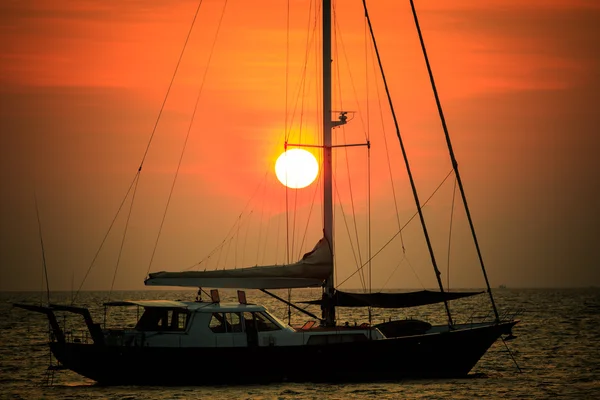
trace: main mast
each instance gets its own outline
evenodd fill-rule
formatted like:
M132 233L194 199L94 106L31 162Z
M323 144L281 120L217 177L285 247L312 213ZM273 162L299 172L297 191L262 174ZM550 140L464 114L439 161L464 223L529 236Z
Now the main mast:
M322 128L323 140L323 198L324 224L323 222L324 236L333 252L333 210L332 187L332 130L333 124L331 120L332 115L331 80L331 0L323 0L322 5L322 57L323 113L323 124ZM326 326L335 326L335 306L333 305L334 283L334 273L332 268L332 272L326 281L324 287L322 310L322 317Z

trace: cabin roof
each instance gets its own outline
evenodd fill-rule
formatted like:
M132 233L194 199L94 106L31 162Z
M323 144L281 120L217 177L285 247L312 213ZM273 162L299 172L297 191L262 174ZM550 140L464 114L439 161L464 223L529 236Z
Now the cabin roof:
M144 307L165 308L174 309L172 308L186 309L193 311L218 312L232 312L237 311L241 312L246 311L263 311L264 307L259 305L251 304L229 303L190 302L163 300L138 300L128 301L116 301L104 303L105 306L133 306L135 305Z

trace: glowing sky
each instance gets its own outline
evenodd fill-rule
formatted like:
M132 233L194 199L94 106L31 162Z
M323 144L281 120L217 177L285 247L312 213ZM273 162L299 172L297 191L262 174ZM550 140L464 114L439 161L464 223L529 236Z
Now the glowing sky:
M453 1L416 1L430 58L492 285L539 287L600 285L600 268L599 134L600 54L598 50L600 7L596 1ZM0 207L0 290L39 290L42 283L42 262L34 199L37 194L51 288L67 290L81 282L142 159L197 6L197 1L38 0L0 2ZM282 262L284 191L260 184L268 172L268 186L274 182L273 164L283 148L285 126L291 127L290 141L316 142L316 58L308 56L306 81L302 80L307 41L312 50L310 1L290 0L290 31L286 30L287 0L228 1L219 30L224 0L203 1L196 24L145 161L115 286L119 289L141 289L200 86L203 90L151 270L179 270L193 265L221 243L249 202L255 205L248 224L238 226L238 240L222 253L219 267L261 263L266 230L251 231L271 220L271 247L277 245L278 262ZM368 129L372 146L372 224L374 251L398 230L384 143L389 149L401 224L415 212L382 88L365 56L365 28L361 1L336 1L337 39L334 49L334 108L355 111L346 131L336 130L335 142L362 142ZM370 12L400 125L422 198L426 199L449 171L450 165L408 2L370 2ZM435 287L435 279L414 222L403 235L411 266L385 253L373 285L406 288ZM361 239L365 239L366 150L347 150L353 170L346 172L346 151L337 149L338 196L347 215L355 205ZM483 283L464 229L464 214L457 213L455 243L449 277L453 287L481 287ZM433 220L430 227L445 275L451 180L424 210ZM320 235L320 203L315 203L309 233L302 245L301 217L308 215L315 188L287 196L298 211L293 258L312 247ZM110 289L120 240L112 236L83 289ZM338 282L354 270L351 249L342 240L337 248ZM345 223L338 207L336 231L346 234ZM358 179L352 186L354 205L349 197L348 175ZM386 120L379 122L379 100ZM347 287L360 287L356 278Z

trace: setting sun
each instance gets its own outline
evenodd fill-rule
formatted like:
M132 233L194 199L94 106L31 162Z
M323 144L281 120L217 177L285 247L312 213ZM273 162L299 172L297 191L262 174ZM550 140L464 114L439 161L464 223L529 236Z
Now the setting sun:
M302 149L291 149L281 154L276 161L275 168L276 176L281 183L289 188L298 189L306 187L312 183L317 177L319 168L318 163L314 155L307 151Z

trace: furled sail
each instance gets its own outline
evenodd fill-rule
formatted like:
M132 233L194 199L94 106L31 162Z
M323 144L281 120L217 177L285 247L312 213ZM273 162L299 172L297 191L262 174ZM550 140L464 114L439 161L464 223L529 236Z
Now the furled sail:
M296 263L284 265L258 266L236 269L215 270L207 271L162 272L150 273L144 285L153 286L172 286L195 287L226 288L253 289L272 289L312 287L321 286L326 279L330 276L333 270L333 256L328 242L323 237L316 245L313 250L307 253Z
M393 308L405 308L437 303L475 295L479 294L484 292L442 292L423 290L422 291L398 293L352 293L336 291L333 297L334 306L347 307L364 307ZM320 300L305 301L304 304L321 304L325 300L319 299Z

